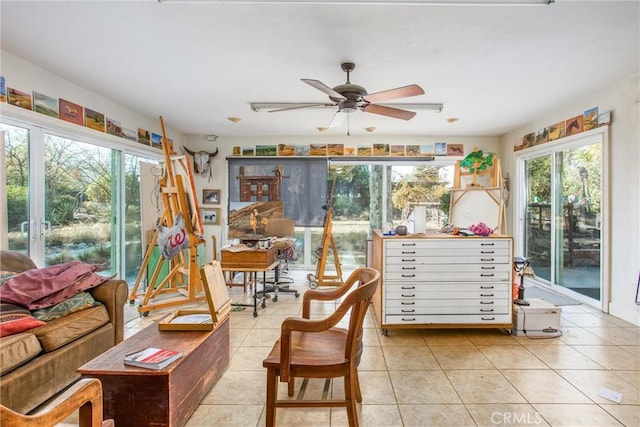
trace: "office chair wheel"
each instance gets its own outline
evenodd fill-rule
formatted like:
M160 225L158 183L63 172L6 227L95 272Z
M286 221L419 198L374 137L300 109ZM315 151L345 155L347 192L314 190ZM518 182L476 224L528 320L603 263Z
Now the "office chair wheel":
M258 313L256 312L254 312L253 315L254 319L256 317L258 317Z
M299 292L296 291L294 295L295 295L296 299L297 298L300 296Z
M311 282L316 280L316 278L314 274L310 273L309 273L306 278L307 278L307 281Z
M262 301L261 306L262 308L266 308L266 301Z
M309 288L312 289L316 289L318 285L318 282L314 280L315 281L310 281L309 284Z
M272 302L276 302L278 301L278 297L276 296L275 295L272 299Z

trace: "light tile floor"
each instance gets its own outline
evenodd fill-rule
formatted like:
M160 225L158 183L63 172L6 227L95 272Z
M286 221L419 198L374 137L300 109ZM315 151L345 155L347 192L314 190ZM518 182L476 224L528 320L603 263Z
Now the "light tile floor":
M511 425L560 426L640 426L640 328L587 306L563 306L561 322L562 337L550 339L538 339L509 335L498 329L414 330L390 330L387 336L380 334L373 311L369 310L365 324L365 349L359 370L363 395L359 416L361 426L506 426ZM265 373L262 363L278 336L281 321L287 316L300 316L302 297L296 298L291 294L280 294L277 302L268 301L265 309L259 308L257 318L253 317L251 308L230 313L230 361L226 371L192 416L187 426L265 426ZM278 409L277 426L314 427L347 426L345 409ZM130 336L166 314L166 310L158 310L145 317L134 316L126 325L125 335ZM296 280L292 288L307 291L306 272L295 271L290 273ZM313 398L321 395L325 383L311 381L304 395ZM622 393L622 403L616 403L599 396L602 388ZM318 305L313 308L314 317L333 311L334 305ZM231 288L230 293L234 301L247 298L240 288ZM342 393L342 380L337 380L331 386L331 393ZM286 396L286 385L281 385L279 397Z

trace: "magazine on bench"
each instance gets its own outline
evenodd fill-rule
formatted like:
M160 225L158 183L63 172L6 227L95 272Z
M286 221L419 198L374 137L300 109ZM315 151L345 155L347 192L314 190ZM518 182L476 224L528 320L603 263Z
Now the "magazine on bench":
M147 348L124 356L124 364L134 366L157 370L162 369L181 357L183 353L175 351L157 348Z

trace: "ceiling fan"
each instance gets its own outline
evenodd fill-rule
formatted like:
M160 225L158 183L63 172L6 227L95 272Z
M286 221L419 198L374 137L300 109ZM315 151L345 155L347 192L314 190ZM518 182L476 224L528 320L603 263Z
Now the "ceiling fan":
M329 127L334 127L342 123L345 116L358 110L366 112L404 120L409 120L416 116L415 112L379 103L391 100L425 94L424 90L416 84L396 88L369 94L364 87L350 83L350 73L355 69L355 64L350 62L341 63L341 68L347 75L347 83L331 88L319 80L309 79L300 79L304 82L326 94L332 102L326 103L251 103L252 110L257 111L261 108L274 108L268 112L278 112L306 108L329 107L338 107ZM443 104L405 104L416 109L424 107L441 110Z

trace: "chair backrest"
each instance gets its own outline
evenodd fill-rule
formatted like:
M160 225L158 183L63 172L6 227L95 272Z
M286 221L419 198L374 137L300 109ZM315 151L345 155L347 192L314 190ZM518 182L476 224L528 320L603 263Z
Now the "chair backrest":
M353 364L357 364L357 359L356 355L357 349L357 342L362 335L365 316L368 308L380 282L380 274L378 270L372 268L364 267L354 271L350 276L358 275L358 286L346 296L336 311L339 312L346 311L350 309L349 328L345 350L345 358L349 359Z
M294 236L295 232L295 223L292 219L288 218L271 218L267 224L266 229L266 235L270 237L290 237Z

